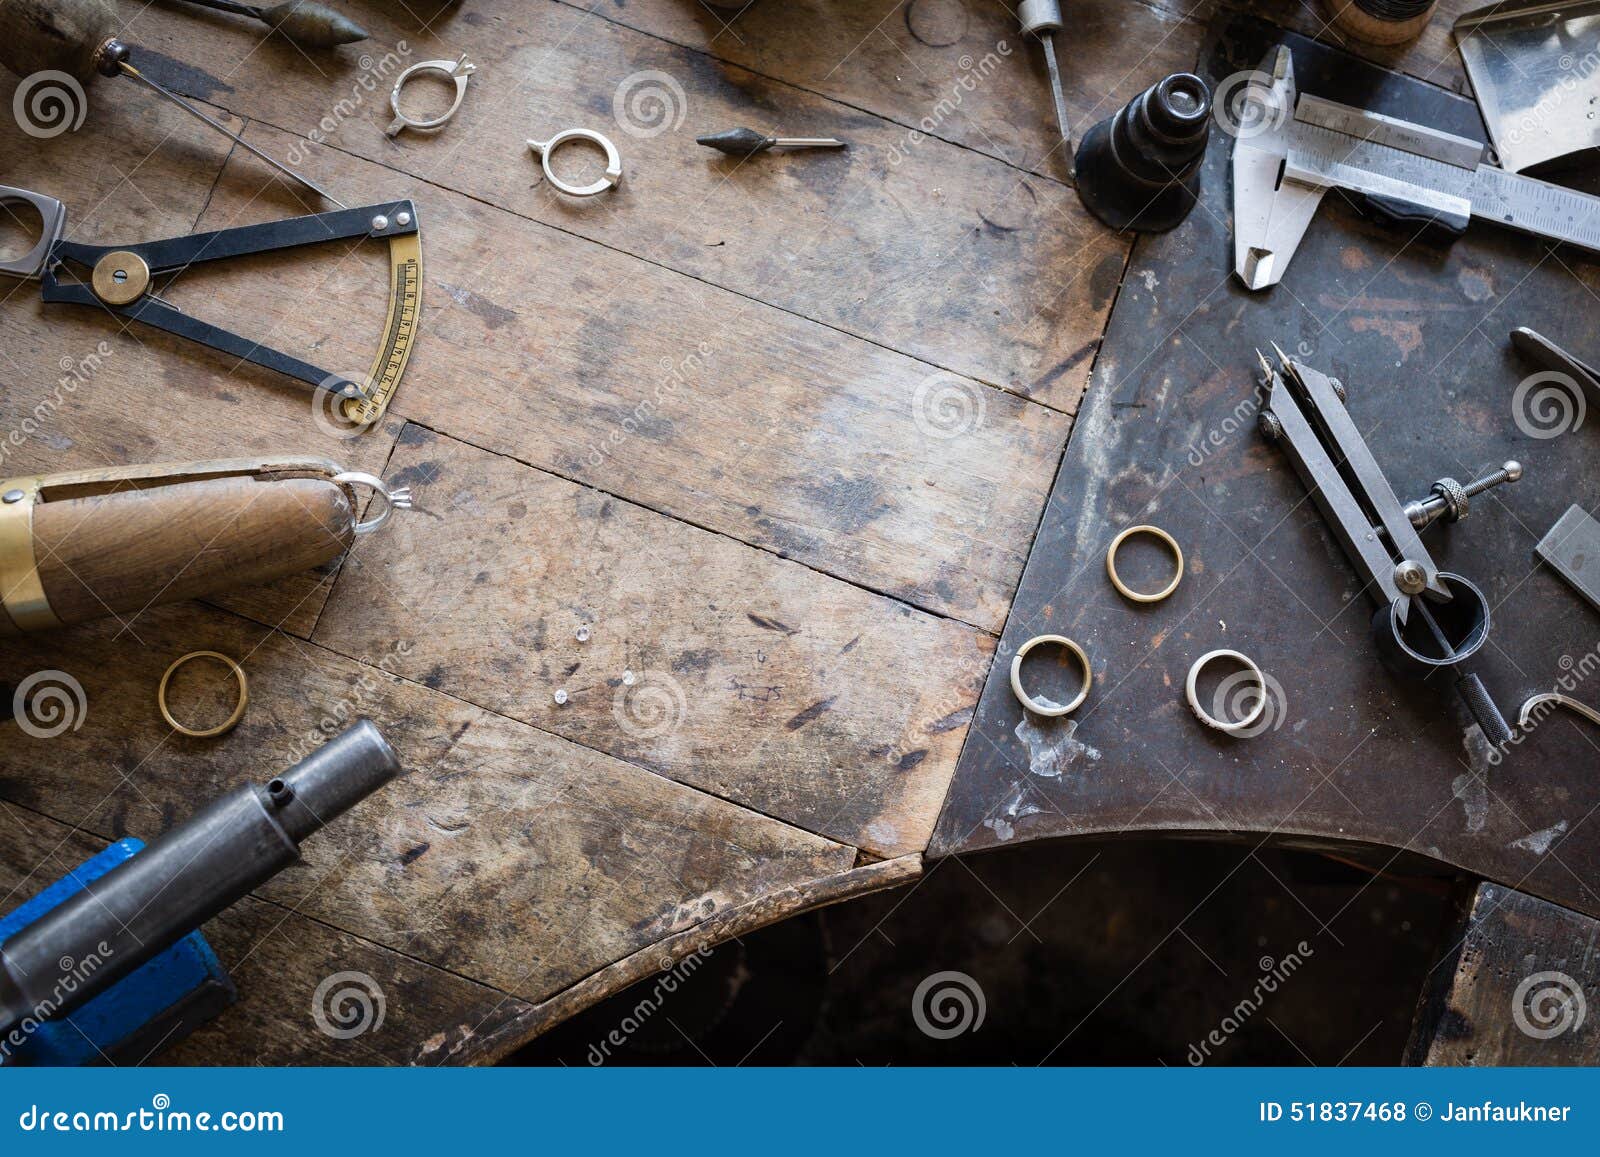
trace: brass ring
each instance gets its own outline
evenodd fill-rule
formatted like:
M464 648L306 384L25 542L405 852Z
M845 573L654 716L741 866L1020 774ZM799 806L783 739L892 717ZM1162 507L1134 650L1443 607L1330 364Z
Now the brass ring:
M1114 538L1107 552L1106 563L1108 575L1114 587L1124 596L1136 602L1151 603L1163 600L1172 594L1180 583L1184 573L1184 556L1177 542L1169 533L1154 525L1137 525L1125 529ZM1134 590L1125 584L1118 574L1115 563L1116 555L1122 543L1134 534L1150 534L1164 543L1170 550L1176 562L1176 571L1169 583L1159 591L1152 593L1143 593Z
M209 738L221 735L233 729L241 720L249 701L247 676L240 664L231 658L216 651L202 650L183 655L170 665L161 679L158 691L158 707L163 718L173 729L186 736L197 738ZM167 691L172 675L183 665L198 658L213 658L225 664L232 670L239 687L239 700L232 714L221 724L213 728L202 730L193 729L180 724L171 713L167 701Z
M1026 709L1040 716L1051 717L1068 714L1084 702L1092 684L1092 672L1087 655L1076 642L1063 636L1046 634L1033 637L1021 645L1012 661L1010 672L1010 680L1013 693ZM1080 667L1083 677L1082 686L1075 697L1066 705L1056 704L1048 700L1036 700L1023 689L1021 678L1021 664L1024 657L1036 646L1043 643L1052 643L1060 646L1073 655Z

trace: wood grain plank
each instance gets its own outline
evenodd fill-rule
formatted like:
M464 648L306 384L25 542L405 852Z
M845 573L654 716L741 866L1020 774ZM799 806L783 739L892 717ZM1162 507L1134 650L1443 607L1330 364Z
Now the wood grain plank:
M0 749L0 796L107 838L129 833L148 840L221 791L279 771L357 714L370 715L402 754L406 774L303 846L304 861L260 890L262 897L360 937L534 1001L727 906L850 867L856 851L705 795L659 776L390 675L384 668L404 664L403 637L392 636L362 664L197 603L150 611L141 644L103 624L57 632L48 644L30 636L0 655L0 679L13 684L40 668L64 671L80 681L88 704L79 729L48 739L31 738L10 725ZM239 657L251 679L251 706L238 730L215 742L172 737L154 712L154 687L172 657L200 647ZM199 711L197 692L180 695L174 709L186 715ZM390 629L417 625L390 619Z
M498 1027L467 1036L454 1046L450 1059L493 1064L504 1059L523 1043L576 1013L697 952L705 952L718 943L735 938L808 910L911 883L922 875L923 862L920 855L911 855L863 865L837 875L766 896L741 907L720 912L715 919L678 933L650 950L630 956L589 977L547 1001L509 1014Z
M997 632L1002 621L1067 433L1068 419L1043 407L672 272L331 150L320 150L318 169L348 196L368 201L413 196L422 225L425 276L423 332L393 409L429 427L805 562L827 572ZM306 309L294 281L263 295L261 280L291 276L262 261L208 275L203 291L224 301L258 300L263 324L291 351L314 351L332 365L355 364L377 321L381 247L366 246L339 261L316 287L318 308ZM261 219L281 211L259 202L257 174L241 162L225 170L203 219L207 226ZM286 137L251 127L248 137L286 155Z
M478 1034L500 1038L514 1021L527 1016L531 1006L505 994L332 929L277 905L249 896L204 925L203 932L238 988L239 1000L187 1038L162 1047L144 1063L183 1065L323 1065L427 1063L473 1044ZM102 849L107 841L10 804L0 806L0 912L16 906ZM336 990L360 988L382 1009L363 1031L346 1037L324 1030L312 1010L321 1007L325 1023L336 1030L357 1027L340 1021L330 999ZM341 972L359 974L335 981L318 1001L318 989Z
M92 309L41 303L37 282L0 280L0 381L0 477L84 468L289 451L323 454L355 470L380 471L401 424L390 420L358 439L343 439L316 423L309 395L282 377ZM11 116L0 117L0 153L5 159L4 183L56 197L68 206L67 238L92 244L135 243L193 232L230 146L223 138L156 98L110 85L98 89L92 110L80 131L47 141L26 135ZM205 288L212 271L183 274L163 293L188 311L241 333L276 343L282 327L267 327L262 303L271 300L305 302L334 265L333 254L303 253L243 263L237 297L220 297ZM217 600L258 620L308 635L336 571L329 567L279 581L268 588L223 596ZM253 159L236 170L259 198L255 221L303 211ZM382 321L379 279L360 300L369 341ZM0 101L9 109L17 81L0 75ZM30 245L39 224L27 221ZM295 350L315 361L318 351Z
M154 7L139 17L139 37L171 54L203 58L249 99L250 118L379 162L930 362L1071 411L1087 380L1087 362L1114 295L1129 244L1091 219L1070 188L965 149L565 6L498 0L431 16L386 7L361 13L374 38L362 50L313 64L291 46L244 37ZM391 117L384 94L405 63L463 53L480 67L458 115L440 134L383 135ZM575 125L601 129L621 143L625 174L618 190L577 202L544 185L524 140ZM743 165L693 143L695 134L780 116L793 131L824 128L850 139L848 152L769 157ZM648 119L651 89L664 96L670 120L660 127ZM319 157L310 158L307 171L333 179ZM202 81L205 98L234 102Z
M645 0L597 9L606 18L843 103L1053 179L1067 178L1041 47L1020 35L1013 5L977 0L798 0L751 4L733 14L673 0ZM1203 24L1167 7L1130 0L1071 0L1070 29L1061 36L1062 79L1074 140L1164 75L1193 69ZM760 110L775 121L766 130L783 128L784 108Z
M1600 1061L1600 1032L1592 1012L1600 993L1600 921L1525 893L1492 883L1471 884L1458 924L1449 932L1446 955L1436 966L1425 989L1407 1052L1408 1063L1436 1066L1506 1066L1593 1065Z
M390 482L412 486L421 513L392 524L348 570L315 633L317 641L346 654L377 654L402 635L413 642L395 668L401 674L882 857L922 850L931 832L992 647L989 637L731 541L416 427L406 428L391 464Z

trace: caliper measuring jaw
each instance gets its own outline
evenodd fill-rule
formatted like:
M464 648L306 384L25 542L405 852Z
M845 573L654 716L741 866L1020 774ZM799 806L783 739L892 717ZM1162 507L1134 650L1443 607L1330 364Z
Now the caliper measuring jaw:
M1292 58L1289 48L1280 45L1269 53L1260 72L1252 76L1242 95L1243 104L1238 109L1232 160L1234 211L1234 272L1252 292L1278 283L1322 200L1325 188L1284 177L1297 97Z

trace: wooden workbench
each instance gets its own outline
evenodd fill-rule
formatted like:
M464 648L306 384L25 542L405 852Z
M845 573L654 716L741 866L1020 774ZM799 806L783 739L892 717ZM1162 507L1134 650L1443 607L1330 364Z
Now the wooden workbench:
M0 681L61 669L85 688L82 726L48 741L0 731L0 908L13 906L115 836L153 837L217 792L282 768L335 721L369 714L402 751L407 775L307 845L307 859L205 929L242 990L239 1005L159 1058L167 1062L432 1063L492 1060L566 1015L702 947L815 905L910 881L919 874L1130 257L1131 243L1097 225L1062 178L1041 62L1003 5L982 0L758 2L731 25L690 0L594 5L492 0L402 6L351 0L372 41L314 58L219 15L126 4L124 34L152 73L206 103L275 155L304 152L304 168L351 204L411 197L419 207L425 271L423 335L386 421L347 441L314 422L305 395L273 376L87 311L46 310L26 282L0 299L0 431L27 430L0 475L281 450L314 451L414 488L419 509L362 543L341 567L255 591L32 638L0 654ZM0 116L0 180L67 201L72 238L106 244L262 221L313 209L251 157L129 86L103 81L80 131L37 141ZM181 306L345 374L366 366L381 320L385 260L377 247L336 247L184 274L165 293ZM1165 74L1195 66L1214 5L1074 0L1067 98L1081 129ZM236 656L250 673L253 703L241 727L218 742L175 737L155 714L154 686L173 657L203 647ZM389 84L405 64L466 53L478 69L459 115L442 133L387 136ZM544 184L523 141L575 125L604 130L624 153L622 186L590 202L567 199ZM353 971L384 993L383 1026L344 1040L318 1030L311 1006L324 979ZM731 161L694 144L694 135L740 125L849 139L849 151ZM1442 12L1421 42L1385 61L1452 88L1460 81ZM665 97L664 118L640 124L625 99L642 85ZM1312 12L1262 2L1263 12L1315 32ZM72 373L64 404L36 411Z

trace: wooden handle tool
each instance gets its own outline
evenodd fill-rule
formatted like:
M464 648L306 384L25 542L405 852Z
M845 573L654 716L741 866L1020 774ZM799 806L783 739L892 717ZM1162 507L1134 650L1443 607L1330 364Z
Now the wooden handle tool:
M282 456L114 468L0 481L0 636L54 627L263 583L329 562L348 550L357 535L380 526L392 508L409 506L409 492L386 490L375 477L346 474L333 462L309 457ZM372 486L377 500L387 503L379 516L359 524L357 485Z

